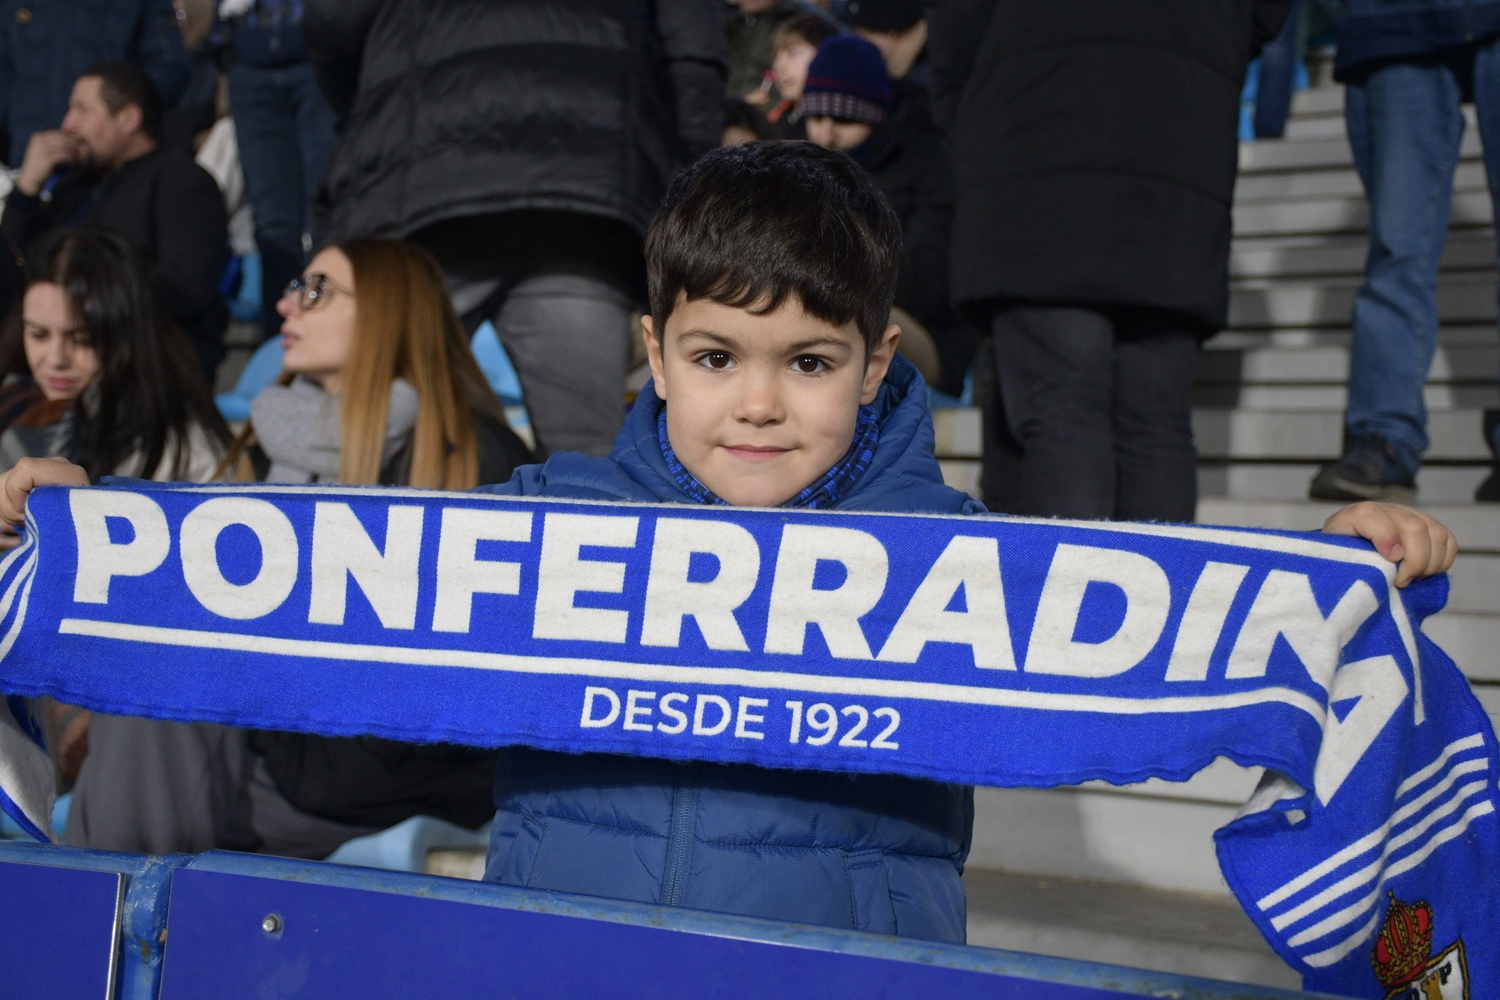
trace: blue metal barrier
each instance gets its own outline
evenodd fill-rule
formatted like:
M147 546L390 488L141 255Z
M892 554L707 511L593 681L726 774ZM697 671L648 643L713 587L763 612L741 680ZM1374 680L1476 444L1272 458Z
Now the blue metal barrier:
M0 887L11 902L13 861L56 866L52 885L28 883L26 893L57 893L80 869L119 872L125 880L122 1000L154 997L151 981L160 962L160 1000L196 998L491 997L721 998L774 996L781 1000L858 1000L939 996L1041 1000L1117 1000L1128 997L1192 1000L1275 1000L1303 994L1046 957L917 941L427 876L220 852L188 858L146 858L31 845L0 845ZM21 995L0 965L0 996ZM131 970L132 948L147 958ZM88 939L95 966L99 942Z

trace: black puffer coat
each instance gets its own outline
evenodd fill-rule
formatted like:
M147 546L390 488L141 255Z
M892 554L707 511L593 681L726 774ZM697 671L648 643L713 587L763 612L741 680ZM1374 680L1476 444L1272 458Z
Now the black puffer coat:
M928 14L935 117L950 131L956 186L953 287L959 305L1009 298L1088 304L1134 304L1169 309L1209 332L1226 323L1232 194L1237 168L1237 126L1244 71L1258 44L1273 37L1286 13L1286 0L1154 0L1148 3L1083 0L1062 4L1020 0L939 0Z
M304 34L322 87L342 119L341 136L319 194L320 236L336 240L360 233L400 237L442 220L528 209L557 210L602 216L643 232L675 170L719 142L726 53L719 6L706 0L558 0L543 3L515 0L306 0Z

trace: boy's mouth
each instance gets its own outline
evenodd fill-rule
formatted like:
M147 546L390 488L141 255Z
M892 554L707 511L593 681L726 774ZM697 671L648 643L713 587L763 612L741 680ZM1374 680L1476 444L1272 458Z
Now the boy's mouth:
M748 461L762 461L772 459L787 453L793 449L777 446L725 445L725 450L736 457Z

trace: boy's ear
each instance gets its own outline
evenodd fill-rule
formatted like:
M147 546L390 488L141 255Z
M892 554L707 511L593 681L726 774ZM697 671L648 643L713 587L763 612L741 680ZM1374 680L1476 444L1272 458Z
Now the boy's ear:
M860 401L861 405L868 405L873 402L886 375L897 349L900 335L900 327L892 323L885 331L876 347L871 353L867 362Z
M661 341L655 330L653 317L648 314L642 314L641 321L643 338L654 383L654 389L659 399L666 402L667 392Z

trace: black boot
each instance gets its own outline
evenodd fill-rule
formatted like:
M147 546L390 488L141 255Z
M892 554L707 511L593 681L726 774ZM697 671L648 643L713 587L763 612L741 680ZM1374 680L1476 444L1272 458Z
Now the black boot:
M1497 430L1500 430L1500 409L1490 408L1485 411L1483 421L1483 431L1486 442L1494 455L1490 474L1480 485L1476 491L1475 500L1479 502L1500 502L1500 447L1497 447Z
M1375 432L1356 438L1340 460L1324 464L1311 483L1308 495L1315 499L1350 501L1373 500L1407 503L1414 502L1416 493L1413 475L1402 460L1395 444Z

